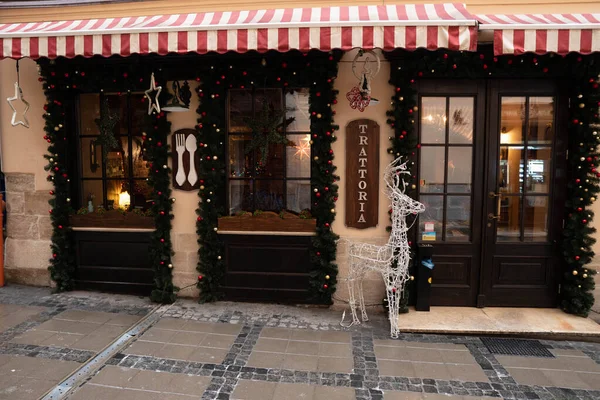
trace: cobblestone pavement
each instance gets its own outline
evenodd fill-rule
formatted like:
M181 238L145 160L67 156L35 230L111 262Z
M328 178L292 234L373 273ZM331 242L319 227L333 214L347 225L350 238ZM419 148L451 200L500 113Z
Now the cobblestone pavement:
M447 399L600 399L600 344L568 341L534 341L549 351L549 357L539 357L493 354L479 337L469 336L404 334L397 340L390 340L386 318L372 311L372 322L347 329L339 326L340 313L326 309L272 305L225 303L200 305L191 300L181 300L172 306L158 309L145 298L82 292L50 295L48 290L22 287L0 288L0 399L38 399L148 314L162 313L155 323L132 340L69 394L68 399L90 400L97 399L245 399L249 400L324 399L442 400Z

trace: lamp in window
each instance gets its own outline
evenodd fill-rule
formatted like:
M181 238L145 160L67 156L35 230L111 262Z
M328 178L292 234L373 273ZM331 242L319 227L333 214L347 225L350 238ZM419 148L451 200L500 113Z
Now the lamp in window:
M119 195L119 206L123 208L128 208L130 205L130 196L128 192L124 190Z
M90 170L93 174L94 173L96 172L99 166L97 160L97 146L96 141L92 140L91 142L90 140L90 158L89 156L90 162Z
M511 142L510 141L510 134L506 127L502 127L501 130L500 141L502 144Z
M184 112L189 111L190 102L191 98L191 93L189 85L187 81L184 81L183 85L180 85L179 81L173 81L172 88L173 92L173 96L170 103L166 106L161 109L169 112Z

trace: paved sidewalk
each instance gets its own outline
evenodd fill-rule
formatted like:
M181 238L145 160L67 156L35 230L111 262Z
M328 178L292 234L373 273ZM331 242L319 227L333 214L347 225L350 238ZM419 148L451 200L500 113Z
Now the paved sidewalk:
M38 399L146 316L157 318L148 329L122 347L105 363L70 392L67 398L77 400L240 399L255 400L360 399L410 400L483 399L600 399L600 344L562 341L528 341L526 347L539 347L537 356L493 354L480 337L415 334L403 334L399 340L390 340L386 318L373 312L370 324L344 329L339 326L340 313L332 310L289 306L229 303L200 305L191 300L181 300L172 306L159 308L140 297L78 292L51 296L46 289L8 287L0 289L0 399Z

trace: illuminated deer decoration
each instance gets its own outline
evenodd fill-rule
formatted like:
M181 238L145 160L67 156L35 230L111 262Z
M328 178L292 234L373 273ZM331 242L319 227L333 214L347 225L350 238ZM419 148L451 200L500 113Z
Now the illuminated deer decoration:
M407 225L406 220L407 216L423 212L425 208L423 204L412 199L405 193L408 183L403 179L403 175L410 175L407 166L407 161L403 162L400 156L387 166L384 172L385 187L384 192L391 202L392 212L391 216L392 222L391 232L388 242L382 246L365 243L353 242L347 240L349 265L349 275L347 279L349 294L349 303L352 314L352 322L348 326L361 323L358 316L357 307L361 312L363 321L368 321L363 294L362 283L367 271L375 271L381 273L385 284L389 309L390 332L392 338L397 338L399 333L398 319L399 303L404 285L409 278L408 271L410 260L410 248L407 235L408 230L412 227ZM342 323L345 316L345 310L342 319Z

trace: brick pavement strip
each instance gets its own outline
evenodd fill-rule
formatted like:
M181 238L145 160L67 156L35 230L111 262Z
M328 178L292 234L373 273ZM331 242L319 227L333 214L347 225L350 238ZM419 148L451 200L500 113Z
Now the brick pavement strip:
M402 334L399 340L388 339L386 319L375 317L375 322L345 330L340 327L337 313L273 305L265 306L225 303L201 306L181 299L162 316L180 320L182 324L188 321L197 321L219 325L230 324L236 325L236 336L223 359L213 364L126 353L126 349L112 358L107 364L135 371L157 371L177 376L206 377L206 385L196 393L204 399L235 399L242 389L236 393L236 389L245 382L257 382L251 388L266 388L266 392L280 393L279 385L299 385L281 387L288 391L297 388L299 393L312 393L315 399L326 395L328 399L346 398L350 389L358 400L377 399L420 399L432 395L449 395L453 398L473 399L482 397L516 399L570 399L577 400L600 399L600 391L580 388L524 384L522 376L512 376L510 371L520 367L505 367L483 344L478 337L416 334ZM139 298L121 296L116 299L108 295L63 294L51 295L45 290L19 287L11 290L0 289L0 303L44 307L44 311L0 333L0 354L82 362L95 354L91 351L79 350L63 347L9 343L13 338L51 319L66 310L81 310L143 315L152 309L153 305ZM259 350L268 353L277 349L276 338L268 331L274 327L281 329L288 344L294 342L294 351L307 351L312 354L311 345L297 345L294 341L309 340L326 332L350 332L353 368L351 373L332 372L319 370L298 370L291 368L263 368L249 364L258 342L267 343L263 338L274 337L270 340L272 348ZM600 345L592 343L541 341L550 351L568 351L556 355L568 361L593 360L596 365L600 364ZM482 376L478 380L461 379L460 375L441 379L451 368L444 369L444 365L468 366L473 376ZM414 376L403 375L404 368L390 376L386 365L402 365L412 369ZM90 391L103 389L94 381L104 369L79 389ZM338 348L332 344L321 345L312 344L321 353ZM317 391L313 388L333 388L330 392ZM123 387L119 390L141 390ZM475 367L485 374L476 373ZM379 346L386 347L378 353Z

